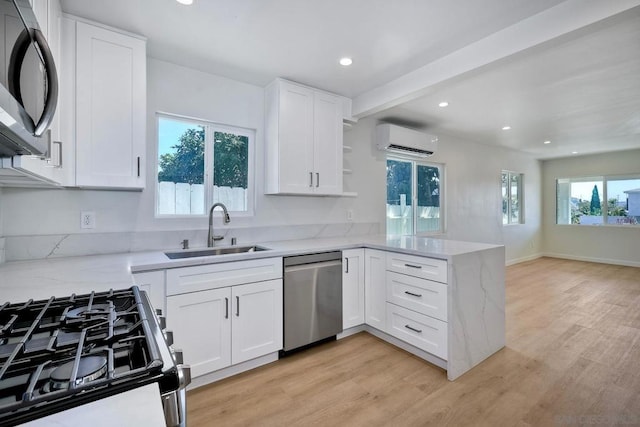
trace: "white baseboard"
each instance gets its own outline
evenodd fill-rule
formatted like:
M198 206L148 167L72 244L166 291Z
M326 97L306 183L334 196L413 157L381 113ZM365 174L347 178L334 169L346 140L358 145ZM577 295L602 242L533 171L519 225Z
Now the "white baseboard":
M640 267L640 262L633 261L629 260L609 259L605 258L597 258L578 256L567 254L562 254L556 253L546 252L541 255L547 257L580 261L617 265L633 267Z
M506 260L505 265L508 266L528 261L531 261L542 257L546 255L539 253L528 256L514 259Z

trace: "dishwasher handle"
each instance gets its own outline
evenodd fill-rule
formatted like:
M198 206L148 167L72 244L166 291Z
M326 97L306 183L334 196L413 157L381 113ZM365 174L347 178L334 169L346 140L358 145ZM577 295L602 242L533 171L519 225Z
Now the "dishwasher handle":
M291 266L284 266L284 273L291 272L313 269L332 267L337 266L341 267L342 261L340 258L340 260L334 261L317 262L306 264L297 265Z

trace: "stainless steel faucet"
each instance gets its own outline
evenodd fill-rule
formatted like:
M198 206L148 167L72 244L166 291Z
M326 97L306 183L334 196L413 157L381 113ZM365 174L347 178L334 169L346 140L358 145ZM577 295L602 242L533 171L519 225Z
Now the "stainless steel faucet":
M225 237L221 235L214 235L213 226L213 212L216 207L221 207L223 211L223 224L226 224L230 222L230 217L228 213L227 209L225 205L221 203L214 203L210 209L209 214L209 226L207 243L208 247L215 247L215 241L221 240Z

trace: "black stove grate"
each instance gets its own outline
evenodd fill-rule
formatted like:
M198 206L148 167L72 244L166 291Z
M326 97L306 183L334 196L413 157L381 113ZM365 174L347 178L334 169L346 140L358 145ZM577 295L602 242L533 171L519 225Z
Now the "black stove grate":
M136 286L129 289L58 298L15 304L6 303L0 307L0 425L4 417L67 400L76 395L91 393L103 394L114 388L120 389L127 384L138 385L146 378L157 377L163 367L163 362L151 329L158 326L147 317L151 311L144 308L140 292ZM92 371L86 372L88 360L99 365ZM61 372L65 372L63 382L59 377Z

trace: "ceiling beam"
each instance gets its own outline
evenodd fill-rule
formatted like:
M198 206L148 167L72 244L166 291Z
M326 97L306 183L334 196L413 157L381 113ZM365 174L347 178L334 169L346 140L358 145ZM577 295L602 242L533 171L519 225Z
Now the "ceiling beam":
M640 5L640 0L617 0L613 1L591 0L568 0L521 21L400 77L354 98L352 111L354 117L361 118L396 106L425 95L433 86L483 66L554 39L566 34L610 17Z

